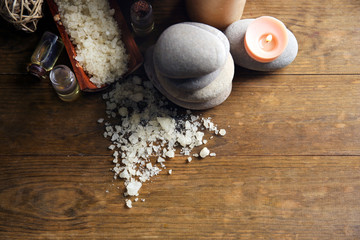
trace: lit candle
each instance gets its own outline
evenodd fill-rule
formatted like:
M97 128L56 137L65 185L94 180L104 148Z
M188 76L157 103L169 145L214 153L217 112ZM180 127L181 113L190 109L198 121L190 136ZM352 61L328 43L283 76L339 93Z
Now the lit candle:
M274 61L278 57L282 54L286 47L288 43L288 35L287 30L284 24L276 18L267 16L263 16L254 20L248 27L245 34L244 43L246 51L250 57L259 62L265 63Z

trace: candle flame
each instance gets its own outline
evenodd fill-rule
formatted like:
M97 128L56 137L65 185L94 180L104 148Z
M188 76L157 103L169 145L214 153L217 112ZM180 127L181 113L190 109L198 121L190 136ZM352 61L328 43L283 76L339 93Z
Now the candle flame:
M272 36L270 33L266 38L265 41L266 39L266 43L270 43L271 42L273 37Z

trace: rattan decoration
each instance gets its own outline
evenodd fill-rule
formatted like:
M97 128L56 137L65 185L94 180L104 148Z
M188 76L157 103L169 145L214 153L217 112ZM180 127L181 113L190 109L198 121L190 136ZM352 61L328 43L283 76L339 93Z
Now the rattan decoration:
M42 17L42 8L43 0L0 0L0 15L7 21L11 23L18 29L28 32L32 32L36 31L37 27L38 20Z

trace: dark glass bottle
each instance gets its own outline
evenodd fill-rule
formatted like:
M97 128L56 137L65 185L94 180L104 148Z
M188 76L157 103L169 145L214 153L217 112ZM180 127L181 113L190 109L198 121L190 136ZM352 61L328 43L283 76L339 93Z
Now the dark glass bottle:
M144 36L151 32L154 28L154 23L152 7L150 3L144 0L136 0L132 5L130 10L131 24L134 31L136 35L140 36Z

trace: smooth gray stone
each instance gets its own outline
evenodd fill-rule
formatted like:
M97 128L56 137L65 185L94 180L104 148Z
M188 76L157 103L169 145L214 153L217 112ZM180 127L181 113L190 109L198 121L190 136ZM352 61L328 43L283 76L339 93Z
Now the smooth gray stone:
M178 79L174 78L170 78L163 76L163 78L166 78L168 83L172 88L176 88L181 89L184 91L190 92L198 90L203 88L210 84L211 82L215 80L220 73L222 69L223 68L220 68L213 72L200 77L194 78L188 78L184 79L180 78Z
M256 61L248 55L245 49L244 44L244 39L246 31L248 26L254 19L242 19L244 20L239 20L233 23L225 29L225 34L229 40L230 44L230 51L234 59L234 62L238 65L245 68L257 71L272 71L283 68L290 64L295 59L298 52L298 43L293 33L287 29L288 34L289 38L288 44L283 53L277 58L273 61L268 63L262 63Z
M157 42L154 49L154 63L162 73L164 76L172 78L196 78L213 72L223 66L226 60L227 52L221 40L210 32L199 27L188 24L180 23L171 26L162 33Z
M206 24L197 22L184 22L184 24L188 24L199 27L213 34L221 40L224 45L227 52L231 51L230 50L230 44L228 39L224 33L216 28Z
M165 76L163 76L163 78L167 78L166 80L171 87L174 88L182 89L183 91L187 91L189 92L198 90L205 87L211 83L220 73L222 69L217 69L217 70L211 73L207 74L206 75L194 78L169 78ZM203 29L215 35L223 44L226 50L228 56L230 53L230 45L228 40L224 33L219 30L218 29L206 24L195 22L184 22L184 24L187 24L195 26ZM159 70L155 65L155 69Z
M232 89L232 85L229 85L219 96L213 99L203 102L187 102L176 99L164 92L163 95L167 97L169 100L177 105L187 109L196 110L204 110L208 109L213 108L221 104L230 96Z
M176 99L187 102L205 102L218 97L228 86L232 84L232 82L234 75L234 63L230 53L226 62L220 73L215 80L205 87L201 89L195 91L187 92L180 88L174 87L171 83L167 81L168 79L163 77L161 73L157 71L156 64L154 67L157 78L158 81L161 85L170 95Z
M150 48L146 51L144 65L145 71L147 75L157 89L167 98L172 102L177 105L187 109L196 110L204 110L212 108L217 106L224 102L229 96L231 92L232 88L232 84L228 84L230 85L217 97L213 99L203 102L186 102L175 98L165 90L159 82L156 73L155 73L153 57L153 52L151 48Z

